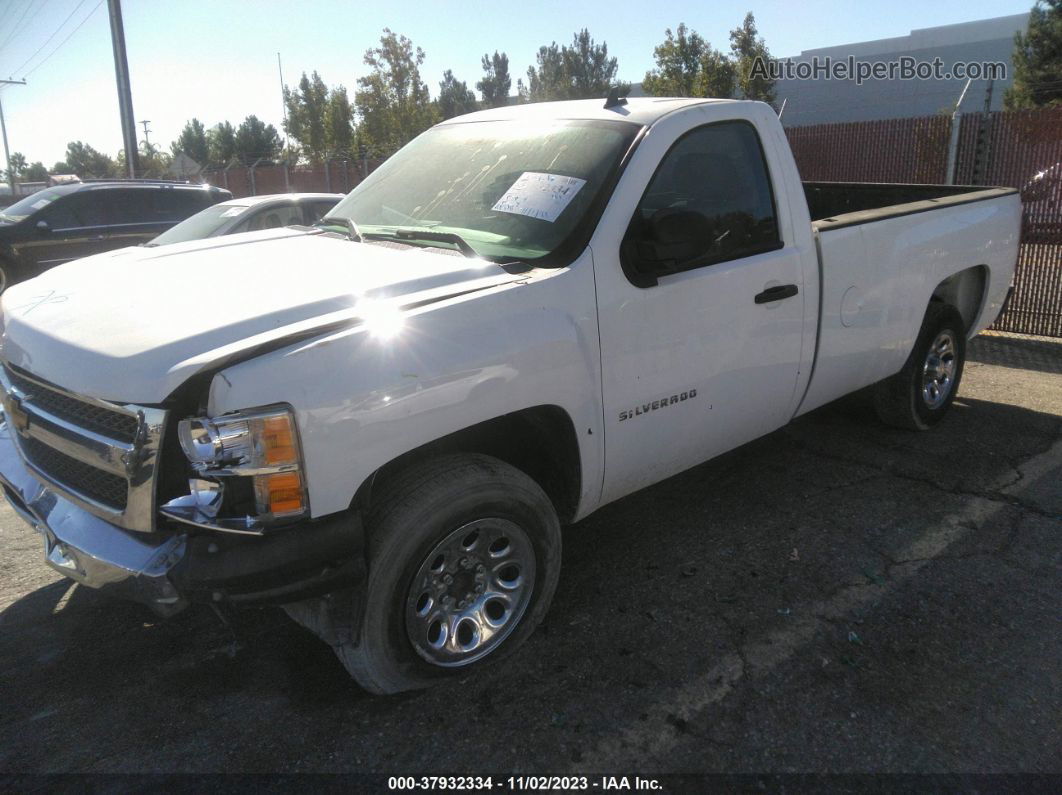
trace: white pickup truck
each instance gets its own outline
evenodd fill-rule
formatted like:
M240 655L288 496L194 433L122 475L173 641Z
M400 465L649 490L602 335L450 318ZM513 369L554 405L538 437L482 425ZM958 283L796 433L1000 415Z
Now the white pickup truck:
M198 600L221 606L275 602L330 643L355 679L373 693L404 691L497 659L524 641L546 613L560 573L562 527L604 505L781 427L793 418L871 384L882 419L904 428L927 429L944 416L959 386L967 340L994 321L1008 293L1018 246L1021 206L1015 190L948 186L802 183L781 127L770 107L753 101L613 99L496 108L450 120L421 135L365 180L318 225L97 255L56 268L3 294L2 382L6 424L0 435L0 480L9 503L43 536L46 562L73 580L143 601L165 615Z

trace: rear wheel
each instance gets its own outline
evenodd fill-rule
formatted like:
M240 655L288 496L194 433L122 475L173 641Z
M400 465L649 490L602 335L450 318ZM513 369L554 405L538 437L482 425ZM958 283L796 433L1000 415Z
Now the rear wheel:
M950 305L933 302L928 309L914 347L901 372L875 385L875 407L881 420L893 426L913 430L925 430L937 424L945 415L956 397L964 367L966 351L965 327L958 311Z
M427 686L444 677L463 673L507 655L525 641L546 613L559 577L561 546L559 522L551 502L539 486L525 474L496 459L480 455L449 455L416 464L387 486L367 520L370 556L365 608L357 642L335 647L348 672L366 689L375 693L392 693Z

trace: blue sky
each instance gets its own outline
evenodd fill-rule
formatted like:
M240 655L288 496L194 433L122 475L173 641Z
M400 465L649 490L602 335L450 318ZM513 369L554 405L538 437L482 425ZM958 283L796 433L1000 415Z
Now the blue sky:
M796 55L802 50L907 34L909 30L1029 11L1032 0L893 0L887 3L774 0L658 0L648 4L640 0L530 0L514 2L384 0L376 3L324 0L305 3L289 0L124 0L123 7L136 119L150 119L151 141L168 146L188 118L196 116L209 126L224 119L237 123L251 113L279 127L282 113L276 55L281 52L286 82L295 83L303 70L318 70L326 82L354 88L356 78L364 72L363 52L376 43L384 26L407 36L427 53L423 74L434 94L444 69L450 68L472 88L481 75L480 56L498 49L508 53L514 79L525 74L540 44L569 42L573 32L584 26L618 58L620 79L637 82L652 65L652 48L663 39L664 29L684 22L722 50L728 45L728 33L751 9L773 55ZM106 0L0 0L0 76L28 79L28 86L9 86L0 91L12 149L49 166L63 157L67 141L82 140L113 156L122 147Z

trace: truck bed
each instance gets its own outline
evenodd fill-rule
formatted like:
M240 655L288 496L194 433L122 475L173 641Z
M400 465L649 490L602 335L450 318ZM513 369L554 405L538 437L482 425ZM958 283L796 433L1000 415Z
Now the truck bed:
M1021 211L1020 199L1015 189L960 186L803 183L811 205L819 268L819 336L813 375L799 414L899 372L912 348L933 291L943 284L948 302L958 307L971 337L994 320L1007 293L1017 256ZM952 278L965 271L969 278Z
M813 224L820 230L836 228L853 224L861 224L934 209L938 207L984 200L1017 192L1013 189L978 186L836 182L802 182Z

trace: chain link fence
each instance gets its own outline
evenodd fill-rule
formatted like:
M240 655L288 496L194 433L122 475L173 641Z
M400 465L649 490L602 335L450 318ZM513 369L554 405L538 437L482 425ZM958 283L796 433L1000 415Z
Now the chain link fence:
M315 163L294 165L287 162L276 162L260 160L248 165L236 163L222 169L204 170L199 177L202 181L229 190L235 198L258 195L293 192L322 193L347 193L387 159L383 156L367 156L363 157L337 156Z

